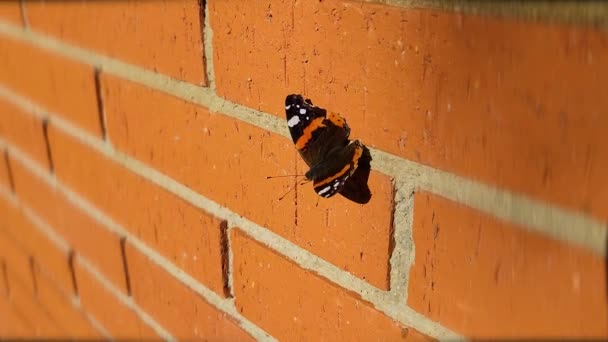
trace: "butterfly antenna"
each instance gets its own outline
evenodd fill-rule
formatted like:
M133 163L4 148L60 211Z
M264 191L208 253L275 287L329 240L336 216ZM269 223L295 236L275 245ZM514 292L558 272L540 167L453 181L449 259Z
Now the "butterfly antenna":
M281 200L288 194L293 190L299 185L303 185L311 181L306 178L304 179L298 183L295 184L297 185L292 186L289 190L278 199L279 201ZM303 176L302 174L301 176Z
M278 200L280 201L288 194L293 190L295 189L298 184L295 185L291 187L290 188L287 192L282 195Z

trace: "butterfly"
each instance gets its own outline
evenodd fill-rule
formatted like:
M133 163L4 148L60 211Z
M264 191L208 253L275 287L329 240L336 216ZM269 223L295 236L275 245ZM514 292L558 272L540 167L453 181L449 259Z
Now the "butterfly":
M349 140L350 129L345 120L339 113L328 112L324 109L313 105L311 99L304 99L299 93L286 96L285 105L287 123L293 142L300 155L310 168L304 176L313 182L314 191L320 196L327 198L331 197L338 193L354 202L362 204L368 203L371 197L371 192L367 184L371 167L370 163L372 159L368 148L357 140Z

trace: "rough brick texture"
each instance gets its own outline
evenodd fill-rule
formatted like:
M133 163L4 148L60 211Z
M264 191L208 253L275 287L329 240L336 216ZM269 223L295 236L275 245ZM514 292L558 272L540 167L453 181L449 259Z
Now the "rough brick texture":
M223 296L226 282L223 267L226 258L222 255L225 248L222 236L224 224L201 210L114 163L54 127L49 127L49 138L53 154L55 169L58 177L96 205L134 234L156 248L173 262Z
M6 198L0 197L0 212L2 215L0 221L3 230L13 239L13 243L23 250L36 261L64 291L69 292L73 291L72 273L70 268L69 251L65 249L54 241L35 224L13 203L9 202Z
M83 311L78 308L73 301L73 296L65 292L54 284L51 278L45 275L43 270L36 268L36 281L38 298L42 307L54 320L61 329L71 338L80 340L87 339L98 339L101 337L99 333L85 316Z
M19 248L13 238L9 236L4 230L0 234L0 246L1 250L0 255L2 259L2 279L3 295L10 296L11 289L19 288L31 296L35 294L34 280L32 277L32 269L28 254L23 249Z
M145 68L188 82L204 85L206 81L203 54L203 43L201 25L202 13L201 0L165 0L145 1L132 1L108 2L103 1L81 2L29 1L25 4L28 23L32 29L47 33L62 39Z
M390 178L374 173L369 183L378 191L368 206L363 207L337 197L330 202L322 199L319 207L314 206L316 199L310 183L300 187L282 200L278 200L295 182L286 180L264 180L269 175L293 174L295 154L291 141L248 124L239 122L182 100L115 77L103 75L102 84L109 138L118 148L155 167L215 201L230 208L319 255L384 289L388 289L388 265L391 223L392 188ZM296 205L300 200L307 205ZM300 175L306 171L299 168Z
M7 151L0 151L0 189L5 190L3 191L8 191L12 190L12 177L8 157Z
M411 270L408 304L418 311L468 336L479 338L582 337L608 337L608 295L606 291L605 260L584 250L531 233L448 200L424 193L417 193L415 199L413 232L416 249L415 261Z
M229 316L215 308L194 292L130 245L127 245L126 252L129 270L132 277L132 288L134 300L150 313L175 336L181 339L199 339L203 337L212 340L220 338L235 341L247 341L252 340L250 336L238 327Z
M3 37L0 41L0 70L0 79L1 85L19 93L23 96L33 100L44 106L47 110L51 111L93 134L100 135L101 130L96 93L94 72L93 68L40 49L26 43Z
M238 229L233 229L231 234L234 254L234 287L237 309L247 317L281 340L301 339L306 340L375 340L379 341L396 340L429 340L414 330L402 326L375 309L356 295L337 286L301 268L251 239Z
M100 283L87 268L77 261L74 267L77 280L80 300L81 304L85 310L93 315L105 329L107 329L116 340L153 339L158 339L159 337L151 328L146 325L136 313L129 308Z
M538 24L423 9L409 9L355 1L333 0L314 2L269 1L263 6L255 2L210 0L210 18L214 31L214 55L217 89L219 94L233 101L283 117L283 99L287 91L302 91L320 105L344 114L355 135L371 145L416 161L506 187L607 218L608 187L603 177L608 166L608 152L600 147L608 127L608 120L601 118L602 109L608 108L608 100L603 94L604 74L608 72L608 59L600 57L608 54L608 37L604 32L591 29Z
M25 167L20 161L13 159L11 163L17 196L47 222L58 233L70 244L77 254L84 256L97 266L114 285L126 293L127 289L119 235L110 231L105 227L88 216L68 201L65 196L55 190L46 182Z
M0 100L0 111L1 115L0 122L0 138L7 142L17 146L43 167L50 167L44 132L43 121L41 118L29 113L6 101Z
M604 95L608 62L608 20L594 13L608 13L608 4L585 2L515 5L494 0L481 2L353 0L287 1L189 0L74 1L18 0L0 2L0 339L222 340L338 340L369 341L533 338L608 339L607 240L608 198L608 153L606 148L608 98ZM309 169L289 138L283 99L299 92L321 107L343 114L351 130L350 137L368 145L374 158L369 179L372 201L362 206L337 195L328 199L318 196L303 176ZM542 212L516 211L528 204Z
M5 20L18 25L21 25L22 23L21 7L20 2L16 1L12 1L10 2L4 2L0 3L0 19Z
M36 298L19 286L14 286L11 291L10 296L10 302L15 314L23 318L27 325L27 330L18 338L46 338L50 339L55 338L65 337L66 333L40 304ZM6 327L11 327L7 323Z

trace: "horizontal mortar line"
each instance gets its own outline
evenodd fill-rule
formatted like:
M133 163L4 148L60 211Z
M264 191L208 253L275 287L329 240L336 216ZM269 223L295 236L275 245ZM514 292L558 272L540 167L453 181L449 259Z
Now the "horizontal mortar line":
M53 244L64 252L67 252L70 248L65 240L61 237L29 207L23 204L15 194L0 187L0 197L9 202L20 210L28 220L32 223L33 227L48 238ZM84 310L77 295L70 294L62 289L58 289L62 296L69 300L71 305L81 312L84 316L93 326L98 332L108 339L112 338L111 334L98 322L92 314ZM57 285L53 275L46 268L42 268L38 270L41 272L47 277L51 278L52 286L56 287ZM19 237L10 235L12 239L18 239ZM0 145L4 145L1 141Z
M76 261L82 266L107 290L121 303L133 311L142 321L156 332L160 337L166 341L176 341L177 339L172 336L168 331L157 322L144 310L135 303L132 297L127 296L118 289L88 260L81 255L77 255Z
M86 311L82 305L78 296L74 295L71 300L71 304L77 308L84 316L91 325L107 340L114 341L114 339L111 333L96 319L94 315Z
M527 229L586 248L602 256L606 256L607 252L605 242L607 234L605 223L591 216L554 205L547 204L528 196L475 181L411 161L378 149L370 149L373 157L373 168L395 178L404 178L420 188L451 199L458 199L461 203L505 220L514 222ZM0 33L22 40L72 59L94 66L101 66L103 71L172 95L205 107L212 112L234 118L285 137L290 137L283 120L273 115L248 108L228 101L216 95L213 90L178 80L77 47L71 46L53 38L19 28L0 21Z
M137 237L125 228L114 221L88 201L59 181L55 176L50 174L18 148L4 141L0 140L0 147L8 150L10 155L21 162L26 168L34 173L45 182L65 196L68 201L79 208L89 216L111 232L123 237L139 251L174 277L206 300L210 304L219 310L232 316L243 329L259 340L264 341L274 341L274 338L260 328L256 326L238 312L235 307L232 299L225 299L220 297L214 292L193 278L153 249L148 246ZM11 194L15 201L17 196Z
M115 149L109 143L104 142L74 126L69 122L45 110L16 94L13 94L7 98L31 113L47 119L56 127L134 173L142 177L197 207L227 221L230 227L237 226L257 241L287 257L303 268L324 277L346 289L357 293L364 299L370 302L379 310L394 318L403 316L394 312L394 307L389 304L400 300L400 293L382 291L350 273L311 253L290 241L210 200L153 168ZM48 182L55 184L63 193L70 194L76 204L81 206L88 201L75 194L67 187L59 184L57 178L50 174L26 156L17 148L9 146L9 152L20 160L26 166ZM421 324L423 326L435 326L434 331L421 331L427 335L439 338L461 338L437 323L428 321L433 323ZM119 226L96 209L91 206L83 209L87 212L98 212L91 215L109 227ZM120 234L127 236L131 240L138 240L123 228L115 230ZM0 97L6 98L6 89L0 86ZM181 270L176 267L177 273L181 274ZM142 249L145 244L141 243Z
M598 26L605 29L608 23L608 7L605 1L556 1L552 0L534 1L499 1L477 0L458 0L454 1L440 0L357 0L362 2L379 3L402 8L425 9L433 9L478 15L496 16L508 19L522 19L530 21L545 21L551 23L561 23L585 26Z
M394 301L393 297L401 294L383 291L371 285L365 281L306 250L273 232L251 221L211 200L153 168L138 160L113 148L109 143L105 143L97 138L75 127L71 123L56 116L49 116L50 122L70 135L136 174L159 186L196 207L227 221L230 227L238 227L257 241L292 260L302 268L318 274L348 290L354 291L373 304L381 311L387 306L383 303ZM431 332L426 333L438 338L445 336L454 337L455 335L441 327L437 327L438 334ZM386 312L390 317L392 312Z
M157 323L144 311L135 304L132 299L121 292L108 280L103 276L96 269L87 259L80 255L77 250L77 258L81 264L86 267L89 272L108 290L122 303L133 310L143 320L162 337L166 340L175 340L168 332ZM59 239L63 240L63 243L67 244L63 238L58 236L58 233L47 223L15 195L11 194L19 205L28 219L30 219L38 229L50 239ZM78 306L82 308L78 297L74 295L73 300L77 302ZM15 153L15 149L11 148L11 153Z
M427 191L465 205L506 221L519 225L522 229L538 233L585 248L598 255L603 257L607 255L606 241L608 237L607 223L585 214L572 211L533 199L526 195L499 188L403 159L382 151L375 151L374 158L379 159L396 173L401 172L396 178L414 186L420 190Z

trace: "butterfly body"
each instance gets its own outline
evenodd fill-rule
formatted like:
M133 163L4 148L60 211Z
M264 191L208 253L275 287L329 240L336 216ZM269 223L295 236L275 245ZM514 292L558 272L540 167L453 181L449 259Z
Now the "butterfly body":
M309 99L304 99L301 95L293 94L286 97L285 103L287 123L293 141L302 158L311 169L305 174L306 178L313 181L313 188L318 195L328 198L338 193L347 198L357 203L367 203L371 197L371 193L367 185L370 169L371 156L368 149L357 140L353 141L349 140L350 129L343 117L336 113L328 112L324 109L313 105Z

